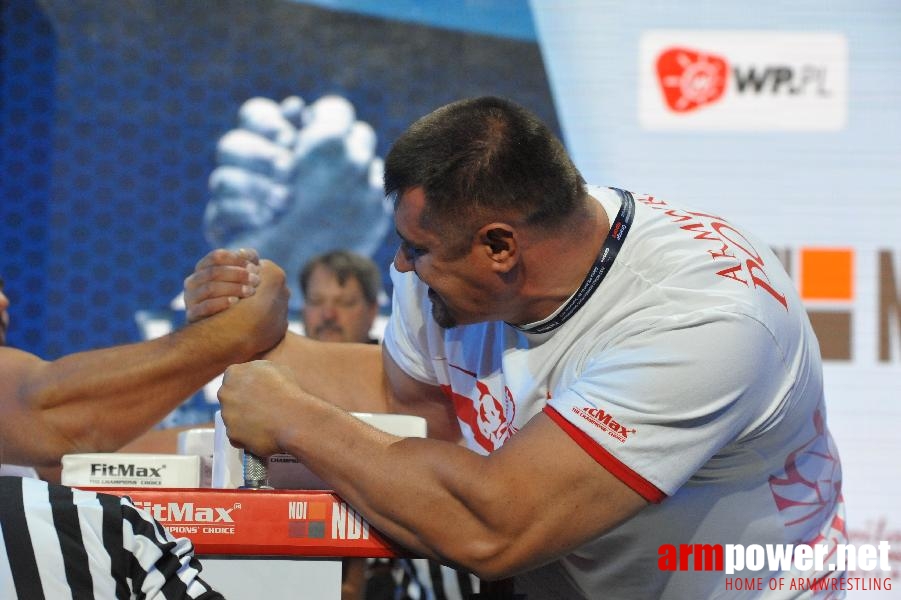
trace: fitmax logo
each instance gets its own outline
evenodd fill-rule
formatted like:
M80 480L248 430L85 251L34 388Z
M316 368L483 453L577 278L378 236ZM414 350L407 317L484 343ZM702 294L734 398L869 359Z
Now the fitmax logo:
M161 470L166 466L152 467L139 467L134 464L123 464L91 463L91 476L118 477L151 477L162 478Z
M574 413L580 416L619 441L624 443L630 434L634 434L637 430L633 428L628 428L614 419L612 414L606 412L602 409L591 407L582 408L572 407Z
M183 503L171 502L165 504L142 501L135 505L149 512L155 519L164 523L234 523L232 512L241 508L241 503L235 503L232 507L214 506L197 506L192 502Z

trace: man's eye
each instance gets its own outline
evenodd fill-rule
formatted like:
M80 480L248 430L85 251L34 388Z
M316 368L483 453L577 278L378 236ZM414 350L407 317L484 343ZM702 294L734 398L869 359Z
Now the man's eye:
M421 256L427 253L427 249L413 246L406 242L402 242L401 247L404 254L407 259L412 260Z

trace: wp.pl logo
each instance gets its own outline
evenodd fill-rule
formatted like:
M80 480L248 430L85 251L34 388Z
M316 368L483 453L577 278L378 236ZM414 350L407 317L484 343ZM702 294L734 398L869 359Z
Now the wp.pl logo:
M726 131L837 130L845 126L847 110L848 51L845 35L829 32L709 31L653 30L642 33L639 54L639 120L645 129L721 130Z
M689 112L716 101L723 97L729 77L729 66L725 58L685 48L676 47L663 51L657 60L656 67L659 82L665 102L670 109L679 113Z

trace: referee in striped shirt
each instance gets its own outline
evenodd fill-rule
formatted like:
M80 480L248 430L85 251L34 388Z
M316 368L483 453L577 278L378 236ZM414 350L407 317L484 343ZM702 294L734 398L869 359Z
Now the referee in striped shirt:
M126 600L137 598L174 600L179 599L215 600L224 598L199 577L201 567L188 538L176 538L146 512L138 508L127 498L55 485L37 479L0 476L0 598L7 600L54 600L68 598L75 600Z

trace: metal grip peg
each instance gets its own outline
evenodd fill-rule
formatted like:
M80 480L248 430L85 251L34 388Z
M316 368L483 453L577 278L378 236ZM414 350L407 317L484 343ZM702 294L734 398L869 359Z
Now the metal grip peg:
M245 450L243 458L243 477L244 483L240 489L273 489L269 483L268 463L266 459Z

